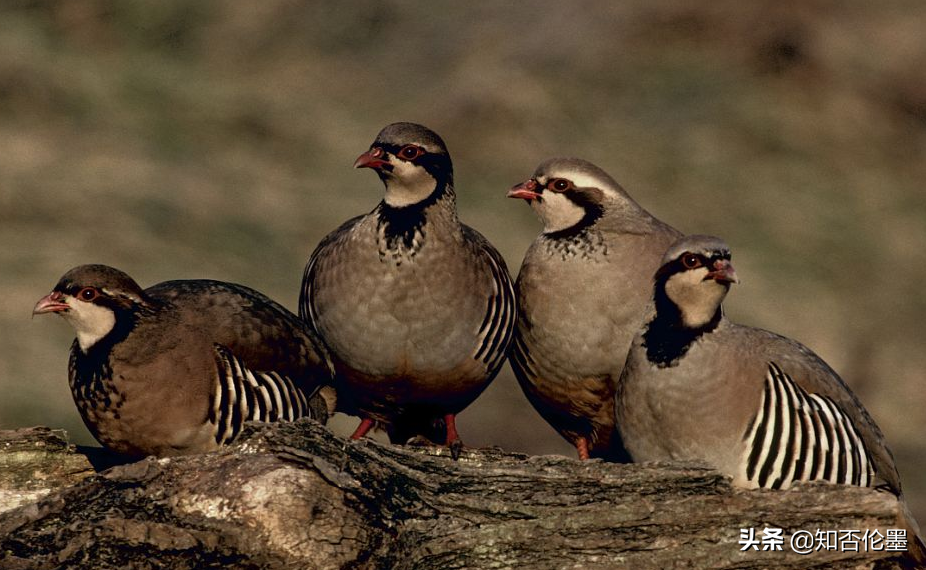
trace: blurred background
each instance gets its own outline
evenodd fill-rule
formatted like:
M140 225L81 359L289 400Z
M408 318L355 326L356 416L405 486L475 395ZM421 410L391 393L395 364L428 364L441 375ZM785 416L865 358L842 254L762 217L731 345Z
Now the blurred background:
M515 274L540 225L524 202L504 199L508 187L529 177L538 161L554 154L584 157L608 170L647 209L683 231L720 234L732 245L741 283L730 296L726 308L734 320L779 332L808 344L844 376L880 424L895 454L915 513L926 524L926 183L926 4L918 0L650 1L465 3L362 0L348 3L89 0L11 0L0 8L0 429L39 424L66 428L76 442L91 443L67 391L66 370L72 329L56 318L29 319L32 306L73 265L97 261L122 268L144 286L174 278L215 278L253 286L295 310L304 263L318 241L347 218L373 209L383 190L373 173L350 168L384 124L402 119L423 123L444 136L454 160L461 217L497 244ZM530 408L507 367L484 395L460 417L465 442L536 453L575 454ZM342 418L338 429L351 430L357 422Z

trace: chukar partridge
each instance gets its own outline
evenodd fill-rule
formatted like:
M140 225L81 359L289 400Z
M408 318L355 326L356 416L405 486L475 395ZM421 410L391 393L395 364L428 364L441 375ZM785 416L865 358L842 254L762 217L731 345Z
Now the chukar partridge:
M830 483L863 486L883 485L901 497L901 482L893 459L880 430L859 400L833 369L803 344L761 329L735 324L725 317L721 305L731 285L738 282L727 243L717 237L693 235L681 239L669 247L651 285L651 303L645 322L633 341L619 382L616 398L616 420L627 450L635 462L673 460L705 462L731 477L735 485L748 488L786 489L797 481L826 481ZM909 517L910 528L916 531L916 523Z
M454 418L484 390L503 364L516 312L510 275L500 254L481 234L458 221L451 160L442 138L430 130L414 123L395 123L384 127L368 150L358 158L353 166L373 169L385 186L385 197L370 213L351 219L323 239L307 262L299 304L301 317L312 324L331 351L339 382L339 409L363 419L352 438L360 438L375 426L385 429L393 442L402 443L415 436L459 446Z
M90 432L105 446L117 452L134 456L166 456L212 450L235 439L246 420L277 421L309 416L324 421L330 408L332 372L325 350L312 331L293 314L260 293L239 285L209 280L167 281L143 290L129 275L105 265L82 265L67 272L48 295L37 301L32 314L57 313L77 331L69 362L69 384L79 411Z
M627 460L614 430L613 390L631 341L639 327L649 295L649 283L666 247L681 234L640 207L619 184L597 166L577 158L552 158L541 163L529 180L510 189L508 197L526 199L543 222L543 229L525 255L516 284L518 318L510 361L525 395L543 417L577 449L580 458L599 457L620 461Z

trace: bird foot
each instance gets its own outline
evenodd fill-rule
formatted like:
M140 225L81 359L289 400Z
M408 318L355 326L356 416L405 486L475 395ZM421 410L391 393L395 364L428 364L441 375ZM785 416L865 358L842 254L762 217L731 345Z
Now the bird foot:
M421 435L416 435L405 442L405 446L429 449L436 451L441 452L445 449L449 450L451 457L454 461L458 460L463 451L466 447L461 440L457 439L445 445L437 443Z
M464 443L459 439L452 441L448 446L453 460L456 461L458 460L464 448Z

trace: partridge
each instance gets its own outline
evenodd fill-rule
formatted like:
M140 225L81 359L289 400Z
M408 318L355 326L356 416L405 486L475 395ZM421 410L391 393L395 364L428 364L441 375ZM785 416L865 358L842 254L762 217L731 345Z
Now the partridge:
M727 243L716 237L696 235L680 239L668 248L655 275L651 302L645 322L633 341L616 394L616 420L624 443L634 461L676 460L705 462L731 477L735 485L747 488L785 489L797 481L817 481L860 486L882 485L902 497L899 474L881 431L858 399L833 369L803 344L764 330L736 324L725 317L721 305L731 285L738 282Z
M385 197L370 213L350 219L326 237L312 253L305 270L299 305L301 317L311 324L330 349L338 380L339 409L363 418L353 437L360 438L375 426L386 430L392 442L403 443L417 436L456 447L460 445L454 417L471 403L495 377L506 356L516 311L511 281L504 259L482 235L458 220L451 160L443 140L431 130L413 123L397 123L386 126L353 166L373 169L385 186Z
M94 437L111 450L131 456L167 456L208 451L235 440L245 421L293 420L306 415L324 421L333 406L332 369L323 346L312 331L293 314L257 291L235 284L209 280L166 281L143 290L131 277L119 270L105 265L82 265L67 272L48 295L37 301L32 314L57 313L72 326L77 334L70 351L69 385L81 416Z
M516 284L518 316L510 363L528 400L563 437L577 448L579 458L599 457L619 461L627 459L614 430L614 388L631 341L639 327L649 295L649 282L667 246L681 234L641 208L617 182L595 165L577 158L552 158L541 163L529 180L510 189L508 197L526 199L541 219L544 227L525 255Z

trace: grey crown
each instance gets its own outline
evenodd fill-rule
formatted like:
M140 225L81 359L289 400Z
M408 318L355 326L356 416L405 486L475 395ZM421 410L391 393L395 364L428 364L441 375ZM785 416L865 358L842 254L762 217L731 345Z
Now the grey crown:
M606 172L586 161L574 158L552 158L541 163L529 180L513 188L508 196L527 200L544 223L544 228L526 253L517 280L518 322L510 361L524 392L536 409L565 439L577 447L580 456L627 460L614 429L613 395L630 342L639 327L649 295L650 280L666 247L681 234L652 216L638 204Z
M314 327L330 349L339 378L339 409L364 419L353 437L360 437L374 425L385 428L393 442L403 443L417 434L450 444L458 441L453 418L484 390L502 365L510 339L516 310L510 277L503 258L483 236L457 219L451 159L442 140L428 128L412 123L395 123L384 128L354 166L373 168L386 187L385 198L370 213L349 220L325 238L313 252L306 267L300 299L300 315Z
M324 421L333 409L332 368L323 345L311 330L292 313L260 293L241 285L209 280L168 281L143 290L126 273L104 265L84 265L66 272L51 293L37 303L33 313L57 313L70 322L78 332L69 360L69 384L79 411L90 432L105 446L117 452L134 456L166 456L212 450L235 439L246 420L272 421L291 420L306 416Z

